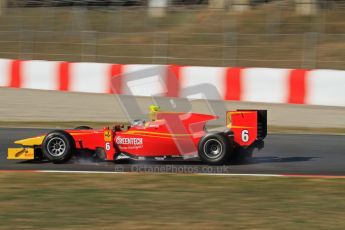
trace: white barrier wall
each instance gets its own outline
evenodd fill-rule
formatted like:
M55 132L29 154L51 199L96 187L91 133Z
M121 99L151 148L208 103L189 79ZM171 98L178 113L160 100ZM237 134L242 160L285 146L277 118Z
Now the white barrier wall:
M339 106L345 106L345 71L333 70L313 70L308 73L308 80L306 100L306 104L328 105Z
M10 85L11 73L11 65L12 61L8 59L0 59L0 86L8 86Z
M109 88L109 72L110 64L94 63L74 63L69 68L70 74L69 81L70 91L82 92L101 93L107 93Z
M51 90L56 90L58 87L58 76L59 78L58 72L59 62L45 61L28 61L23 63L21 70L21 75L22 79L21 87L24 88L36 89Z
M165 65L129 65L94 63L75 63L44 61L27 61L0 59L0 87L24 88L48 90L58 90L80 92L129 94L139 96L171 96L195 98L203 98L221 100L233 100L274 103L290 103L335 106L345 106L345 71L337 70L312 70L290 69L258 68L212 67L200 67Z
M166 67L163 65L124 65L122 73L123 77L122 85L123 89L123 94L127 94L141 96L164 95L167 90L166 83Z
M243 83L242 101L261 102L265 102L276 103L287 102L288 92L289 69L252 68L248 68L243 71L242 79Z
M198 99L208 99L223 100L225 95L226 87L225 83L226 81L225 76L226 78L226 68L218 67L183 67L181 71L180 79L180 83L181 91L180 96L189 98ZM217 90L211 91L206 88L202 91L198 92L195 92L195 88L197 91L197 86L209 84Z

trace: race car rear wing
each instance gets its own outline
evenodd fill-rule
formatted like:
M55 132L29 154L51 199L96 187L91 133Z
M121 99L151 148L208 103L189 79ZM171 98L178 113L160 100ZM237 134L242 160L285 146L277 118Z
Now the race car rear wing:
M235 111L227 111L226 121L226 125L234 134L234 140L238 145L243 146L248 146L252 144L256 141L262 141L266 137L267 133L267 110L237 110Z

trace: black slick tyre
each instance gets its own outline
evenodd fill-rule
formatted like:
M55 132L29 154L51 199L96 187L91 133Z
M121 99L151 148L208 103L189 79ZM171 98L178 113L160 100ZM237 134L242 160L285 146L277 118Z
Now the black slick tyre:
M72 156L75 150L75 142L71 135L68 133L64 131L60 130L56 130L51 132L47 134L43 141L42 146L42 151L45 158L52 162L57 164L60 163L64 163L68 161Z
M79 127L75 127L74 130L92 130L92 128L88 126L77 126Z
M198 146L198 154L199 156L202 161L208 164L217 165L229 163L228 162L233 149L231 140L222 133L209 133L202 137L201 139Z

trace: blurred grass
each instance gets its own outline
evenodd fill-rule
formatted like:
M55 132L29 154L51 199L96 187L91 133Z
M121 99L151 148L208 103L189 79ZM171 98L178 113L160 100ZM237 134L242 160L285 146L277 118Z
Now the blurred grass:
M86 10L82 8L10 8L6 14L0 16L0 57L5 58L37 59L75 61L90 61L114 63L147 63L216 66L280 67L285 68L321 68L344 69L345 59L345 15L342 9L325 10L314 16L299 16L294 14L291 5L282 8L269 4L241 14L232 13L227 11L202 8L193 9L185 8L171 8L165 18L148 18L146 8L119 8L111 9L99 8ZM316 33L316 47L312 46L313 41L306 39L306 32Z
M275 229L337 229L341 230L345 228L345 222L343 217L345 204L344 196L345 180L341 179L323 179L244 177L206 176L166 174L131 174L127 175L83 174L64 174L8 173L1 172L0 177L0 217L1 229L91 229L128 229L132 228L143 229L157 228L162 229Z

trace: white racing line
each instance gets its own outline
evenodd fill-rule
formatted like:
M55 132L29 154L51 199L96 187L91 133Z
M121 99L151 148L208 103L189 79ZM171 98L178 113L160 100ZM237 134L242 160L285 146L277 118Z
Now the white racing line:
M225 174L217 173L157 173L160 174L177 174L194 175L198 175L217 176L242 176L271 177L282 177L285 175L273 174L245 174L227 173L229 174L223 173ZM39 170L36 172L51 173L71 173L90 174L143 174L148 172L127 172L99 171L72 171L64 170L66 171L52 170Z
M199 175L216 176L242 176L259 177L283 177L283 175L275 174L248 174L240 173L242 174L232 173L224 174L216 173L212 174L214 173L197 173L194 175Z
M328 179L326 178L333 179L345 179L345 175L323 175L301 174L257 174L235 173L223 173L225 174L219 173L157 173L160 174L179 174L190 175L213 176L226 176L237 177L235 176L244 177L270 177L293 178L310 178L321 179L323 178ZM59 170L0 170L0 174L2 172L21 172L44 173L54 173L77 174L137 174L152 174L154 173L144 172L127 172L105 171L79 171Z

